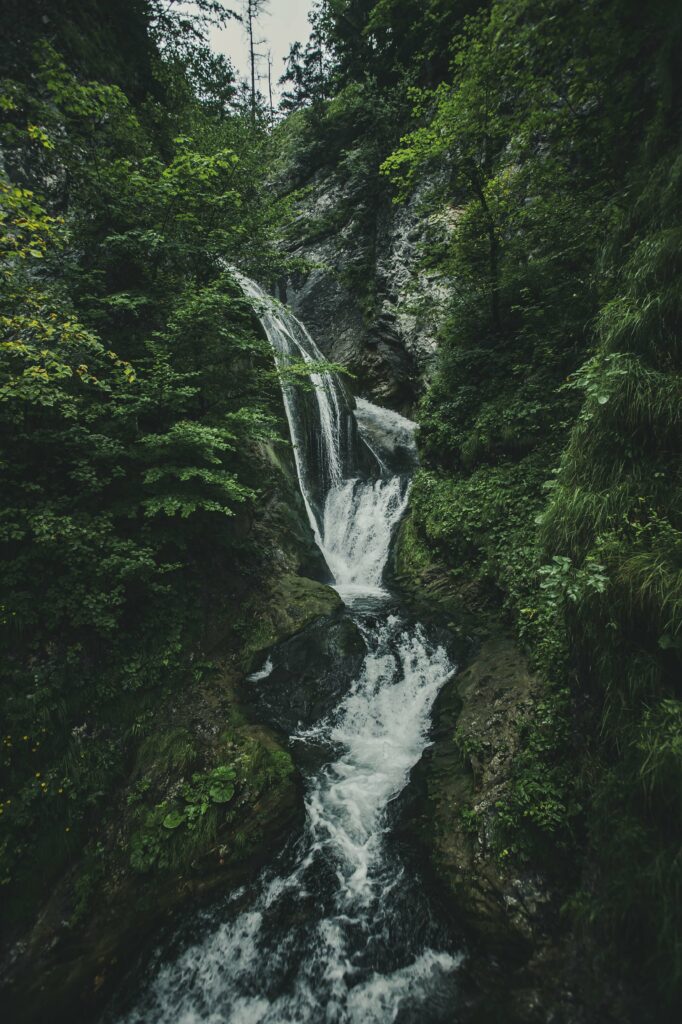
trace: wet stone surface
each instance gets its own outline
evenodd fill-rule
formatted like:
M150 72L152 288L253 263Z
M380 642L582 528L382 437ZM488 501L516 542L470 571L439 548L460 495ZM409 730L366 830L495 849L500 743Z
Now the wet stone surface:
M272 650L268 656L273 667L265 677L260 679L253 677L245 682L241 693L260 719L289 735L299 728L312 725L326 714L349 688L352 680L358 673L366 652L365 643L356 623L343 611L330 618L317 620L301 632Z

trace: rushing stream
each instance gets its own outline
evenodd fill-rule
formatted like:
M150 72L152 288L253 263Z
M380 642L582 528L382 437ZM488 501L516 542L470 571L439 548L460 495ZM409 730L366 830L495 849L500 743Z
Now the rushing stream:
M426 629L405 617L383 583L392 536L405 508L415 453L412 424L399 415L359 400L355 409L334 373L313 373L314 390L304 391L284 382L283 392L301 490L315 538L346 606L344 612L364 644L364 659L349 687L322 720L300 724L291 739L305 778L306 825L252 887L199 917L191 930L158 956L132 1008L117 1018L120 1024L387 1024L391 1022L430 1024L455 1020L461 953L431 904L414 869L406 864L390 834L391 802L401 793L426 744L433 701L454 668L444 648L430 638ZM324 359L301 323L248 279L240 279L246 294L253 300L281 368L294 360L309 363ZM250 679L265 694L278 659L276 650Z

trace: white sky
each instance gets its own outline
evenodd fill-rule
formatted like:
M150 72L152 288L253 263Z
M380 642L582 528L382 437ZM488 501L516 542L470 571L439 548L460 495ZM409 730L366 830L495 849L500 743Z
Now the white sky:
M265 40L258 48L258 52L266 55L269 49L272 54L272 75L274 96L278 95L279 91L276 84L284 70L284 58L288 55L290 44L298 40L305 43L309 34L308 13L312 7L312 0L270 0L268 11L259 18L257 38ZM246 34L241 24L232 19L224 29L213 28L210 32L210 44L216 51L226 54L232 62L239 76L250 79L250 72ZM260 89L264 96L267 92L267 58L258 62L261 75ZM242 13L242 0L227 1L226 6Z

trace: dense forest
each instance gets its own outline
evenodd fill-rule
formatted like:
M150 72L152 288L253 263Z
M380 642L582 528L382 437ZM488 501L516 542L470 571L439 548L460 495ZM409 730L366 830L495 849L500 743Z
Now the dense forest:
M419 464L391 554L393 583L407 602L459 637L462 667L489 641L504 637L533 681L505 718L505 751L459 712L444 720L445 772L468 780L419 841L429 873L477 943L487 942L457 872L443 880L442 853L452 829L508 884L541 876L550 895L544 928L554 955L532 974L534 939L490 942L491 954L512 963L499 986L538 987L540 1004L434 1020L609 1022L676 1021L682 999L682 214L681 5L668 0L314 0L308 38L293 45L282 72L280 105L243 82L207 41L211 24L238 33L268 5L154 0L7 0L0 52L0 495L2 680L0 801L3 1000L13 1021L85 1019L101 1010L130 949L152 941L160 919L215 889L236 890L294 827L302 806L299 774L284 738L243 707L240 687L262 653L339 608L300 498L282 394L311 394L323 372L338 374L345 390L416 420ZM325 360L273 362L269 341L236 271L286 299L307 294L317 308L309 326ZM428 322L434 343L412 350L386 319L395 305L385 252L401 225L405 332ZM333 292L354 315L350 348L334 343L342 318L314 296ZM572 989L570 1005L543 1003L544 986ZM504 770L488 800L485 771L504 753Z

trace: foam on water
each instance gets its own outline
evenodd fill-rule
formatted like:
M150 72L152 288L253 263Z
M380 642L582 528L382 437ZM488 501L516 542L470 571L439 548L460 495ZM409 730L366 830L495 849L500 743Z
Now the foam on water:
M429 646L421 630L405 631L398 618L393 616L367 637L369 650L359 677L330 720L302 735L301 738L327 738L340 746L342 753L312 781L307 806L311 840L317 848L326 847L336 864L340 899L367 904L376 893L376 885L384 883L379 868L383 852L383 831L388 801L404 787L410 770L419 758L425 744L433 701L453 668L443 648Z
M395 472L396 464L411 468L417 464L417 454L415 440L416 424L398 413L375 405L364 398L356 398L355 415L360 435L373 452L384 471L389 474Z
M269 676L272 672L274 667L273 662L271 657L267 657L266 661L261 669L253 672L247 677L247 681L252 682L260 682Z
M431 707L441 686L453 670L444 648L430 644L421 628L409 629L393 614L375 630L365 628L369 648L361 671L348 694L321 724L297 736L298 742L326 742L340 751L337 757L309 779L306 798L306 828L288 875L264 875L253 905L158 971L143 1003L125 1018L126 1024L244 1024L248 1022L312 1024L322 1021L356 1024L394 1021L398 1011L417 1010L440 993L453 997L453 974L461 959L459 954L426 946L414 951L408 941L399 962L391 969L376 970L403 927L395 902L407 880L401 862L387 850L387 807L404 786L426 743ZM296 906L313 901L319 913L296 915ZM287 920L286 931L274 929L273 921Z
M346 480L330 489L325 504L321 549L340 593L352 594L354 588L360 592L381 592L382 579L394 531L404 512L407 503L409 487L405 479L397 476L388 479L365 480L355 479Z

